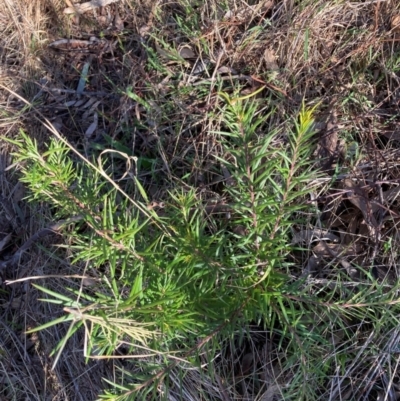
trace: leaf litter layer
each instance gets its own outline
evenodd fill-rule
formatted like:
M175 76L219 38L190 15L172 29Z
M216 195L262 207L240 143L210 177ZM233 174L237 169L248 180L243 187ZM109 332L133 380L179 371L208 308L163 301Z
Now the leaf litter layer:
M140 383L140 375L158 376L152 396L170 399L372 399L398 397L397 247L398 235L398 159L399 5L394 1L361 2L321 1L203 2L118 2L78 15L63 15L63 9L72 5L56 1L26 2L6 0L0 6L1 129L3 137L18 140L20 127L38 142L42 151L53 134L42 125L45 120L87 159L101 155L106 172L128 193L140 197L131 181L136 177L149 199L141 201L155 221L168 217L171 192L178 190L193 194L189 217L197 216L209 236L227 230L245 248L256 223L245 218L270 211L237 210L234 199L249 183L234 175L238 157L220 132L232 132L227 107L253 100L257 105L256 115L264 119L254 133L261 139L272 132L267 154L272 160L288 143L303 102L310 110L317 104L310 160L321 173L298 187L298 203L308 207L294 210L288 236L293 249L284 256L283 272L292 286L280 305L272 302L271 309L282 321L241 319L236 327L221 328L220 347L201 338L188 340L190 350L182 349L179 363L140 351L143 359L95 359L86 364L82 352L93 323L71 335L53 371L54 356L48 357L68 332L68 325L59 325L28 335L24 332L66 314L59 305L41 302L38 298L60 294L104 292L108 296L103 277L111 278L107 259L97 269L72 252L78 238L85 238L96 247L94 232L103 239L113 238L115 227L96 227L96 210L61 209L44 203L26 203L19 179L24 165L9 156L16 148L3 141L1 160L2 174L0 255L5 263L35 234L59 221L89 212L83 225L65 225L63 235L43 236L22 255L17 266L3 263L1 299L2 395L7 398L95 399L108 386L102 379L122 385L121 394ZM42 293L25 281L6 286L6 281L30 277L42 277L38 283L53 293ZM118 341L112 357L137 353L126 338ZM270 171L278 186L283 184L280 173ZM101 338L91 354L100 355ZM83 164L77 155L72 155L72 163ZM315 338L302 343L306 332ZM89 195L87 204L98 205ZM130 170L126 160L135 160Z

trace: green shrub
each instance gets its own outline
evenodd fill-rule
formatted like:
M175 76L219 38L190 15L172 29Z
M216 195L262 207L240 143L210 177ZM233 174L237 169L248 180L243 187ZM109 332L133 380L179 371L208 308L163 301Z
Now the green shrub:
M269 327L279 324L284 335L292 341L304 341L297 336L309 338L303 322L310 312L295 298L302 288L290 279L290 265L287 257L290 250L290 229L305 206L305 199L313 173L311 160L313 131L312 110L301 109L298 121L293 121L293 132L266 131L268 115L259 114L258 102L246 99L231 99L223 93L227 101L222 110L224 131L211 133L222 144L222 154L215 159L227 176L221 195L225 202L215 212L212 205L203 201L195 188L191 188L187 183L170 191L161 212L149 207L150 201L134 169L129 169L119 183L112 177L116 174L104 153L90 163L87 159L76 160L64 138L52 139L44 153L39 152L37 144L22 132L20 140L13 141L17 148L16 157L22 166L22 181L29 186L31 200L48 203L54 211L54 219L66 219L68 242L73 253L73 263L84 261L102 277L100 283L81 292L67 287L68 296L39 287L53 298L47 301L58 303L68 312L64 316L35 330L70 321L70 328L57 350L59 357L66 340L81 326L85 331L85 353L87 357L101 355L113 357L117 348L124 344L127 354L146 356L141 377L125 375L125 382L103 397L113 399L131 399L136 393L141 400L148 391L157 394L157 385L173 367L183 360L199 363L197 356L205 349L216 350L223 339L230 338L235 330L253 321ZM157 370L150 355L158 355L160 363ZM302 300L315 300L302 293ZM120 153L129 162L136 160Z

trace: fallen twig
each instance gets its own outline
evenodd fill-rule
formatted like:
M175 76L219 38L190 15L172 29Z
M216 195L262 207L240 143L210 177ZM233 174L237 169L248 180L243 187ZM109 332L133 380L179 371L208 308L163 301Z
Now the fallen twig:
M58 222L40 230L30 237L19 249L11 258L5 261L0 261L0 272L6 269L11 267L16 266L21 257L23 253L31 247L33 243L46 236L51 234L58 233L63 226L70 224L77 221L82 220L82 215L78 215Z
M75 13L82 14L93 9L106 6L107 5L118 1L120 0L93 0L91 1L79 4L75 4L71 7L68 7L63 10L64 14L73 14Z

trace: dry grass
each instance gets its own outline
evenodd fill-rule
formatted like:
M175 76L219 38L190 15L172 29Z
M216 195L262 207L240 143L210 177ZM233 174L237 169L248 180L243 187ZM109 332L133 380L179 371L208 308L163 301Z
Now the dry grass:
M161 201L167 190L183 177L199 188L205 199L218 199L222 175L215 167L214 155L220 155L221 149L212 132L220 129L222 123L217 111L219 90L230 93L242 83L240 97L264 86L265 111L272 111L265 129L279 128L281 133L303 102L312 105L320 103L317 119L318 149L315 154L325 172L319 192L312 194L317 209L307 226L293 228L308 250L291 255L300 270L294 274L312 273L308 283L313 289L335 276L338 268L346 270L350 284L360 279L360 271L352 268L355 264L379 279L390 278L385 284L390 290L398 277L398 224L399 146L400 28L395 25L395 17L400 15L400 4L395 0L365 2L294 0L253 2L229 1L223 5L211 0L196 4L189 0L170 2L122 1L76 18L63 16L64 2L53 0L3 0L0 5L0 134L14 138L22 127L41 143L50 135L42 125L43 115L77 148L86 154L119 143L123 151L142 156L143 179L154 200ZM116 362L85 362L82 356L82 340L77 333L68 344L55 370L51 371L50 351L62 337L57 326L28 337L24 331L59 316L62 312L55 305L39 303L37 292L27 283L5 286L6 279L57 274L61 278L42 281L59 292L66 286L78 286L62 276L82 273L84 266L73 266L64 259L54 259L52 253L59 255L51 245L62 240L54 235L24 256L18 271L2 271L0 295L0 396L4 399L94 400L104 386L102 378L113 380ZM208 399L228 401L236 399L273 400L292 373L279 371L279 355L264 357L268 341L259 333L251 338L263 339L246 345L244 355L222 355L216 359L217 386L197 372L189 373L185 400L197 399L191 383L201 383L208 391ZM4 225L0 239L12 231L13 241L0 253L3 259L52 219L49 210L29 207L16 192L18 175L12 167L7 145L2 144L0 186L0 216ZM393 372L382 374L385 361L372 352L376 369L369 366L359 353L345 374L331 380L320 399L373 399L366 383L380 382L383 395L389 381L399 381L396 364ZM366 348L372 345L385 349L397 340L397 330L379 338L379 330L359 336L358 347ZM53 49L48 44L63 37L88 41L83 49ZM322 227L333 241L311 241L307 232ZM90 64L85 90L79 94L78 86L86 62ZM179 399L178 379L169 399ZM254 372L263 385L248 379L249 372ZM16 94L33 103L35 107L27 107ZM105 38L103 42L89 42L92 36ZM123 164L117 159L113 159L117 173ZM92 134L89 129L96 120L98 125ZM243 368L246 355L251 367ZM394 400L397 395L390 393L386 399ZM130 86L134 97L125 93ZM10 203L11 213L4 205Z

